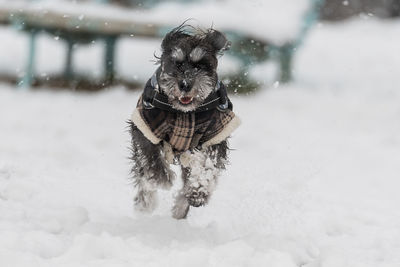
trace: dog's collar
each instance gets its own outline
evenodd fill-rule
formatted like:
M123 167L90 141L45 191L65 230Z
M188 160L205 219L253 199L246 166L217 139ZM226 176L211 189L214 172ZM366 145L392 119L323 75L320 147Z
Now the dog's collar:
M142 99L143 107L146 109L150 109L157 108L168 111L173 112L184 112L173 108L173 107L168 100L168 96L160 92L156 71L146 84ZM226 94L226 90L224 84L219 80L216 85L215 89L204 101L199 107L194 110L194 112L201 112L210 110L215 109L222 111L228 110L229 106L229 100Z

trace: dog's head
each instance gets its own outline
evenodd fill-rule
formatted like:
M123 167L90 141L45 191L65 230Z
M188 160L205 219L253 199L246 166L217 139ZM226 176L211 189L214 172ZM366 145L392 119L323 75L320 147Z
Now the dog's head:
M197 33L190 33L185 31L184 26L180 26L167 34L162 42L162 54L160 60L161 66L158 75L158 81L160 90L168 96L170 102L175 109L186 112L195 110L207 97L215 88L218 81L217 72L217 67L218 63L217 56L223 51L229 49L229 43L224 35L218 31L211 29Z

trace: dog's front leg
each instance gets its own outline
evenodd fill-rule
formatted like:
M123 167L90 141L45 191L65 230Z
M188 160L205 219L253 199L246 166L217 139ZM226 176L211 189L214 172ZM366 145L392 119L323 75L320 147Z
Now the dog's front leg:
M157 203L157 190L159 187L164 188L170 188L175 175L169 166L162 151L162 147L160 144L156 145L150 142L135 125L131 122L132 150L132 158L133 163L132 172L135 185L137 189L137 193L134 199L135 208L140 211L149 212L153 211L156 207Z
M184 184L183 188L179 193L176 199L175 205L173 209L173 216L178 219L185 218L189 210L189 206L198 207L206 204L215 188L219 176L222 169L225 169L225 165L227 158L227 143L225 141L221 143L201 150L187 151L181 155L180 160L182 167L182 176Z
M207 201L212 192L214 191L219 173L219 169L216 168L212 160L206 151L202 150L195 150L191 152L187 152L181 156L181 163L184 167L189 169L189 174L185 183L184 190L186 199L190 205L194 207L198 207L206 204Z
M183 187L177 194L175 197L175 203L172 209L172 216L176 219L183 219L187 216L189 209L190 206L188 201L186 197L186 190L188 178L190 174L190 169L186 167L181 166L182 173Z

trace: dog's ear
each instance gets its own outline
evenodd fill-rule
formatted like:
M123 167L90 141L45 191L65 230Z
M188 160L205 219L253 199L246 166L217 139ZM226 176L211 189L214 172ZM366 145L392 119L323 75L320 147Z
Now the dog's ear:
M176 33L175 31L170 31L172 32L167 33L162 41L161 47L163 52L169 51L171 49L172 45L172 43L176 42L177 38Z
M216 30L210 30L206 33L205 40L205 41L209 43L214 48L217 53L229 50L231 44L232 43L228 41L224 34Z
M184 32L183 31L183 27L182 25L178 27L173 29L173 30L168 33L167 33L162 42L161 47L163 52L167 52L171 51L173 47L177 45L180 39L188 36L189 35Z

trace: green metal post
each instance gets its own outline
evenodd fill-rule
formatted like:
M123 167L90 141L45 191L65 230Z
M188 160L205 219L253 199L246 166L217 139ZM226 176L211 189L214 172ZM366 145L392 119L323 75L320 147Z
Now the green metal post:
M115 46L117 38L116 36L109 36L105 38L105 83L110 84L114 81L115 75L114 65L115 61Z
M73 71L72 67L73 63L73 58L74 42L70 39L69 39L65 42L67 42L67 50L65 67L64 72L64 76L66 80L70 81L73 77Z
M279 49L280 73L280 82L285 83L290 82L292 78L292 64L293 60L294 48L291 44L288 44L283 46Z
M285 83L292 81L293 71L292 73L293 58L296 50L303 42L307 34L314 24L318 21L320 13L321 8L326 0L310 0L310 8L304 16L299 35L297 37L293 42L289 44L285 44L285 45L279 48L279 58L281 70L280 77L280 82Z
M27 88L32 86L34 77L34 68L36 49L36 41L37 31L32 29L29 33L29 43L28 60L26 70L23 79L19 82L19 86Z

